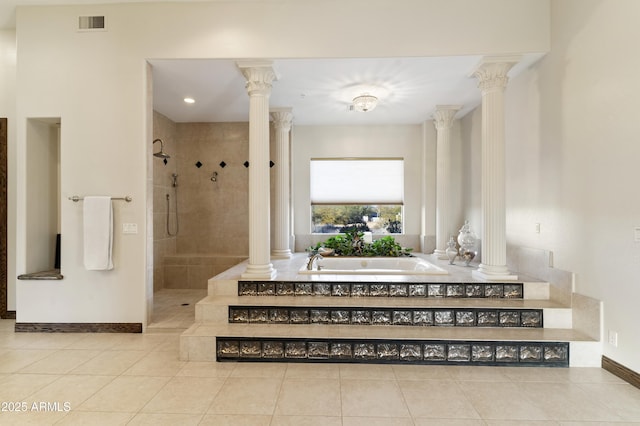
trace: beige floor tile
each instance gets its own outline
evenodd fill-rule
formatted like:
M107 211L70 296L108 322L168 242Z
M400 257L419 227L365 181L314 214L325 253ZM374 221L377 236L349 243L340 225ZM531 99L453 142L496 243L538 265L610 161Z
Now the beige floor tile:
M285 379L303 378L306 379L340 379L340 366L337 364L307 364L303 363L297 364L288 364L285 375Z
M287 379L283 381L278 398L274 415L287 416L341 416L340 381L336 379Z
M311 415L307 416L286 416L274 415L272 420L269 426L342 426L342 421L340 416L335 417L323 416L315 416Z
M585 391L588 395L607 407L608 411L614 412L626 422L636 422L640 423L640 389L626 383L619 384L615 383L603 383L599 384L593 383L587 383L578 385L581 390Z
M27 412L18 412L4 413L0 414L0 422L3 426L16 425L22 426L27 425L36 425L40 426L56 424L69 414L65 412L49 411L35 411L31 410Z
M429 365L393 365L393 370L398 381L399 380L428 380L447 379L451 379L451 375L447 366Z
M511 381L505 373L505 370L511 369L513 368L501 367L468 366L446 366L451 376L454 380L465 381L481 381L506 382Z
M410 417L409 412L404 400L401 390L395 380L363 380L341 379L341 390L342 410L343 416L358 417L364 416L381 417Z
M198 425L200 426L270 426L272 415L224 415L206 414Z
M142 412L164 413L201 414L206 412L206 411L224 383L224 379L212 378L182 377L174 377L148 402L142 410Z
M570 368L562 370L567 371L570 381L574 383L626 383L623 380L609 372L600 368Z
M240 378L227 379L225 383L214 399L208 411L208 414L235 414L272 415L275 407L278 394L283 380L279 378L238 377Z
M131 421L127 423L127 426L137 426L141 425L156 426L173 426L177 425L184 426L199 425L203 415L201 414L177 414L155 413L139 413Z
M235 369L231 372L230 377L261 378L283 378L287 368L287 364L283 363L238 363Z
M56 380L62 376L58 375L25 374L13 374L3 380L0 389L0 401L23 401L29 396L37 392Z
M146 355L149 353L145 351L111 350L101 352L95 357L71 370L70 374L84 374L107 375L119 375L123 373Z
M414 424L411 418L406 418L362 417L343 417L343 421L342 426L413 426Z
M61 349L19 370L20 373L60 374L64 374L92 359L101 352L93 350L75 350Z
M394 380L396 377L393 368L393 366L389 365L363 364L340 364L340 375L341 379L363 379L386 380Z
M109 333L87 333L82 335L82 338L78 339L66 347L66 349L76 349L99 350L104 350L109 349L117 345L120 340L119 334Z
M83 339L84 334L80 333L28 333L33 335L33 338L31 342L24 346L25 349L63 349Z
M68 407L73 410L90 397L113 380L114 376L65 375L44 387L40 390L26 399L28 403L51 402Z
M567 383L570 382L570 375L569 368L547 368L525 367L519 367L515 368L505 368L503 374L509 378L512 382L563 382Z
M192 361L186 363L176 375L177 376L206 377L213 377L224 378L228 377L235 368L237 363L231 363L233 362L223 363L211 361L207 362L200 362Z
M452 381L436 380L422 381L408 380L398 382L412 417L455 419L479 419L480 416L471 403L462 392L462 385Z
M502 383L497 388L495 382L484 382L468 381L459 383L463 393L483 419L512 420L550 420L543 411L530 400L528 395L519 388L518 385L511 383Z
M523 383L518 385L521 390L526 394L530 395L530 399L545 412L548 418L559 420L588 421L607 421L614 422L623 420L614 411L609 409L595 397L576 386L572 386L568 383Z
M17 371L52 354L56 350L46 349L17 349L5 353L0 356L0 373L12 373Z
M170 352L164 351L156 352L155 351L149 353L139 360L123 373L123 375L165 376L174 376L181 370L185 363L185 361L179 361L177 352Z
M550 420L539 421L529 420L485 420L484 423L487 426L551 426L565 424ZM609 423L604 424L596 422L595 423L589 422L577 422L575 423L569 423L573 426L614 426ZM621 424L617 424L618 426L622 426Z
M72 411L60 421L57 425L70 426L84 426L88 425L95 426L112 426L127 425L129 421L133 418L134 413L120 412L94 412Z
M137 412L158 393L163 386L169 381L169 377L121 376L116 378L79 406L76 410L85 411L106 411L129 412Z
M150 351L154 350L167 341L169 336L162 334L138 333L131 333L129 334L114 334L112 337L115 344L111 347L120 350L139 350Z

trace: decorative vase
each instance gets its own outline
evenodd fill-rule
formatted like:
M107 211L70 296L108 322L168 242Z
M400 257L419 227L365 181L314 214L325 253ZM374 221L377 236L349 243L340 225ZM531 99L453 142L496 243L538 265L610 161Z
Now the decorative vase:
M459 233L457 240L460 247L459 252L460 257L462 258L466 266L469 266L470 262L474 259L477 253L475 247L477 239L475 233L471 232L470 225L467 219L464 224Z
M447 244L447 248L445 251L446 254L449 259L449 264L453 265L454 261L458 254L458 251L456 247L456 243L453 237L454 236L451 236L449 241Z

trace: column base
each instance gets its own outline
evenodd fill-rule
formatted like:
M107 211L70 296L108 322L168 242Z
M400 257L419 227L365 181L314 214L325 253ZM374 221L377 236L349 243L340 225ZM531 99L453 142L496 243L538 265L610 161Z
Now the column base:
M448 260L448 257L445 250L437 249L435 250L434 250L433 254L437 259L442 260Z
M241 274L241 279L256 280L270 280L275 279L277 274L277 270L272 267L272 264L262 265L251 265L250 263L244 273Z
M518 279L518 276L510 273L506 266L494 266L481 264L477 270L472 271L472 276L475 278L490 281L514 281Z
M274 249L271 253L271 258L274 259L287 259L291 258L292 254L290 250L288 249Z

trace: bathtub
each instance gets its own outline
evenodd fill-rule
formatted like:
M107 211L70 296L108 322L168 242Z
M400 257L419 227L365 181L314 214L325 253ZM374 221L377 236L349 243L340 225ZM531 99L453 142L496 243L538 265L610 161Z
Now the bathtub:
M319 274L374 275L448 275L447 271L419 257L325 257L314 262L314 270L307 270L308 257L297 273L301 274L309 274L314 275ZM316 262L319 262L320 269L316 271Z

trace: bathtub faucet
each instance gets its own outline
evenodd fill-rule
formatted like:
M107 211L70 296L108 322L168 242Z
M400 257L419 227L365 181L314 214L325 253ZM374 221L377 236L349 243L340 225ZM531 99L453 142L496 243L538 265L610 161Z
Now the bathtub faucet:
M313 263L315 259L317 265L317 260L323 259L323 257L318 253L311 255L307 264L307 270L313 270ZM318 264L317 267L318 271L320 268L320 267Z

